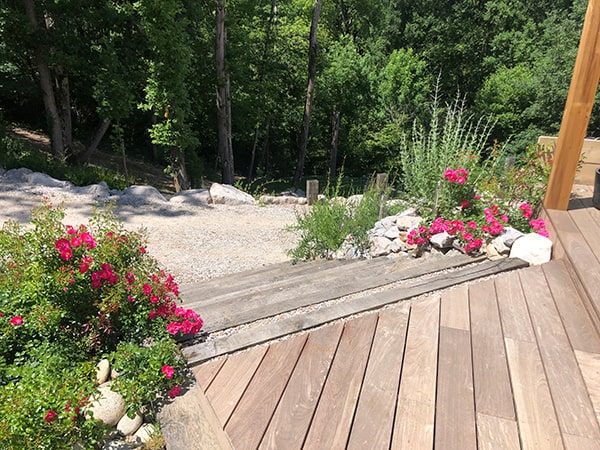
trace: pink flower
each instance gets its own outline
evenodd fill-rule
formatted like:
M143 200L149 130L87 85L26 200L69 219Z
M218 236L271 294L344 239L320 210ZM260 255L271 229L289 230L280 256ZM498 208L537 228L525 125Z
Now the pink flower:
M52 410L49 410L46 415L43 419L45 422L50 423L54 421L58 416L57 413Z
M502 221L506 223L508 223L509 219L507 215L502 215L501 218Z
M145 247L140 247L140 249L139 249L141 253L145 254L147 251Z
M466 177L460 176L456 178L456 183L460 185L463 185L466 181Z
M536 233L542 236L547 237L549 238L549 234L547 230L545 229L541 229Z
M166 327L167 331L171 334L174 335L178 333L181 329L181 324L178 322L171 322L166 325Z
M168 365L163 365L161 369L162 373L164 374L166 378L170 379L172 378L174 374L174 370L172 366Z
M4 315L1 311L0 313L0 317L3 317Z
M464 209L468 208L470 206L470 202L467 200L462 200L461 204L461 208Z
M78 237L75 237L71 238L71 246L74 247L79 247L81 245L82 241Z
M18 326L22 324L23 323L23 319L22 316L15 316L10 319L10 323L15 326Z
M174 398L181 394L181 387L177 385L178 386L174 386L171 390L168 391L168 395L170 398Z
M150 295L152 291L152 286L149 284L145 283L142 288L145 295Z
M476 222L472 221L470 221L467 223L467 227L473 230L477 229L477 226Z
M154 304L158 303L159 301L159 297L156 295L152 295L150 298L150 302Z
M79 272L82 274L85 274L89 269L89 264L87 263L82 263L79 268Z
M92 236L89 233L85 232L81 233L79 237L84 244L90 249L92 249L96 247L96 243Z

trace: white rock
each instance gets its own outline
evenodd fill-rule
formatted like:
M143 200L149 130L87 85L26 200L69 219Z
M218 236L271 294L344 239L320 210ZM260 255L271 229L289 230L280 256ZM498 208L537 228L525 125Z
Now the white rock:
M146 204L166 204L167 201L163 195L154 186L149 186L133 185L124 190L118 200L119 204L122 204L136 206L140 206Z
M384 233L384 237L389 238L387 239L393 240L397 239L400 235L400 231L398 229L395 225L391 227L387 229L388 230Z
M372 243L370 251L370 255L373 257L383 256L389 254L391 251L391 245L392 241L384 237L374 236L371 241Z
M106 383L99 387L99 394L93 397L89 409L92 413L94 418L101 420L108 426L115 426L124 415L125 413L125 401L121 395L111 390L110 383Z
M549 238L540 235L536 233L529 233L519 238L513 243L510 254L510 258L519 258L526 261L532 265L537 265L549 262L551 258L552 242Z
M73 184L67 181L58 180L46 174L41 173L37 172L33 172L23 177L25 178L25 182L31 185L39 187L39 186L57 188L69 188L73 186Z
M143 417L137 412L132 419L126 414L120 419L117 425L117 429L122 435L126 436L130 435L134 433L139 429L143 422Z
M445 231L432 235L430 239L431 244L436 248L440 249L451 248L455 239L450 234Z
M205 189L192 189L178 192L168 201L173 204L195 206L201 207L210 205L212 203L212 199L209 190Z
M97 365L96 380L97 384L100 385L106 382L109 378L111 371L110 366L110 362L106 359L101 359Z
M251 204L255 204L256 200L250 195L230 185L224 185L217 183L213 183L210 188L210 195L214 204L226 204L230 205Z
M111 195L110 190L106 182L102 181L99 183L86 186L73 186L71 190L74 194L81 195L89 197L94 200L101 202L107 202Z
M501 254L509 254L511 246L512 246L515 240L523 236L523 233L511 227L506 227L500 235L495 238L492 242L496 250Z
M273 204L278 205L282 204L303 205L307 204L307 200L306 197L299 197L291 195L272 196L270 195L263 195L259 198L259 202L263 204Z
M422 220L422 218L418 216L404 215L398 215L396 218L396 225L399 230L404 231L408 231L415 228L419 226L419 225Z
M10 169L4 173L1 180L3 184L11 184L9 185L22 184L27 183L28 176L34 172L27 168L19 168L17 169Z
M121 440L113 440L108 442L103 445L102 450L133 450L133 447L129 444Z
M156 429L154 425L149 423L145 423L136 431L133 437L136 444L143 444L148 442L156 433Z

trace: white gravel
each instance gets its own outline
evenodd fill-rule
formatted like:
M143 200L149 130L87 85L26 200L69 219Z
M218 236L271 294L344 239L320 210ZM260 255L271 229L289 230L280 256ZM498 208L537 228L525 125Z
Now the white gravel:
M248 205L213 205L206 207L172 205L168 203L164 205L118 206L115 211L116 215L125 225L127 229L134 231L145 228L149 239L148 250L159 262L161 267L173 274L177 282L182 285L289 260L286 251L294 246L296 239L293 233L285 230L287 226L295 223L296 213L298 206L282 205L254 206ZM54 203L63 203L66 214L64 223L72 225L86 224L93 213L95 203L85 196L66 195L58 189L45 189L34 192L17 189L7 190L0 190L0 223L10 218L28 224L32 207L40 205L44 196L48 196Z

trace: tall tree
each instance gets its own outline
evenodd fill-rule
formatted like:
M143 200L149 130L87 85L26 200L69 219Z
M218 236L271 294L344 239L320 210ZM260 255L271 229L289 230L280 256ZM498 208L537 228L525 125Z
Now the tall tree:
M226 61L227 29L225 20L226 18L226 0L216 0L216 64L217 86L216 99L219 155L221 160L222 176L222 182L226 184L234 184L234 164L232 144L231 125L231 110L230 77L227 70Z
M315 85L317 60L317 30L322 4L322 0L315 0L312 17L309 40L308 76L306 94L303 118L302 127L299 144L298 159L293 184L296 189L300 186L300 182L303 174L308 142L311 114L313 103L313 93Z

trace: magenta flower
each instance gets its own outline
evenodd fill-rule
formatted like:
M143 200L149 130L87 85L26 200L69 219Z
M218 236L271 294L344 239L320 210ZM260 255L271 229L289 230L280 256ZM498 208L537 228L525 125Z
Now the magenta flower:
M144 294L146 295L150 295L152 292L152 286L149 284L145 283L142 288Z
M46 415L43 419L45 422L50 423L54 421L58 416L58 414L52 410L49 410Z
M10 323L15 326L18 326L22 324L23 323L23 319L22 316L15 316L10 319Z
M179 386L175 386L170 390L168 391L168 395L170 398L174 398L181 394L181 387Z
M164 374L166 378L170 379L173 377L174 373L174 369L172 366L168 365L163 365L161 369L162 373Z

